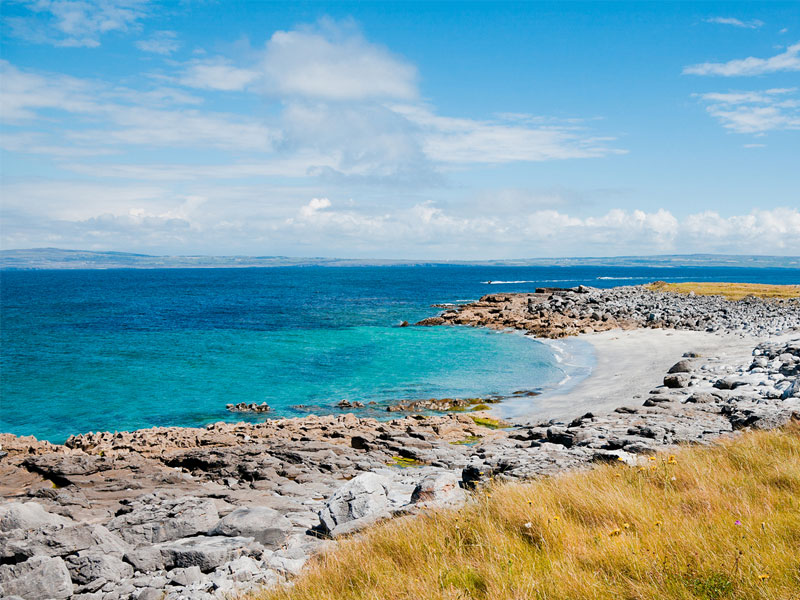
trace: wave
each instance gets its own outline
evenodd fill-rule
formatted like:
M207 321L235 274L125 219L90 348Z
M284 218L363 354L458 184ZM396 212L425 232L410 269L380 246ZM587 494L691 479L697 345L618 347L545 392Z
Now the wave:
M617 277L605 276L601 276L596 278L598 280L625 280L646 279L652 279L649 277Z
M545 279L541 280L519 280L509 281L495 280L483 281L480 283L485 284L493 285L500 284L509 284L532 283L545 283L568 282L573 282L578 281L575 279Z

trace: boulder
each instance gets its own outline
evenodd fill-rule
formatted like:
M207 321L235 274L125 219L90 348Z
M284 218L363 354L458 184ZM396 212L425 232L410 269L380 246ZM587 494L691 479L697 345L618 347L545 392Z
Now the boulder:
M61 558L41 556L35 556L24 562L12 565L0 565L0 597L19 596L28 600L39 600L69 598L73 593L74 589L67 566Z
M249 507L239 507L224 517L209 531L209 535L218 535L252 537L258 542L266 546L278 546L282 544L292 529L292 522L276 510L265 506L251 506Z
M681 360L673 365L668 371L669 374L682 373L688 373L693 370L692 363L688 360Z
M65 561L73 582L80 585L85 585L97 580L114 581L119 581L133 576L133 567L116 557L97 550L87 550L67 557Z
M74 524L74 521L65 517L47 512L41 505L35 502L28 502L24 503L16 502L9 502L4 504L0 505L0 531L8 531L16 529L30 530L48 526L60 526Z
M0 561L16 561L37 555L42 556L63 556L89 549L99 550L105 553L120 557L131 548L118 536L101 525L92 525L83 523L76 525L53 527L47 527L29 531L15 530L0 538Z
M368 471L356 477L337 490L319 513L321 531L334 537L354 531L381 518L389 516L390 503L388 498L389 482L386 478Z
M157 543L174 540L206 532L216 524L219 518L216 506L211 499L188 496L177 498L167 498L155 493L139 499L133 503L129 512L120 515L111 520L108 525L109 529L118 532L122 538L132 544Z
M197 567L203 572L211 572L219 566L244 554L255 552L257 548L252 538L217 536L187 538L163 543L155 546L162 554L167 569Z
M460 486L460 478L450 471L428 474L415 488L412 493L410 502L421 507L460 507L466 500L466 494Z
M669 388L684 388L688 386L690 378L686 373L676 373L674 374L670 374L664 377L664 385Z

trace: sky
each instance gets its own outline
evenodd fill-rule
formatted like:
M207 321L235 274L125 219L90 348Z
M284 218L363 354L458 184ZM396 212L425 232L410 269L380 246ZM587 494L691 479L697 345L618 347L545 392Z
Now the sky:
M2 196L0 242L3 249L46 247L167 254L266 255L469 260L538 257L714 253L800 255L800 3L741 2L723 3L284 2L105 0L4 0L0 6L0 192Z

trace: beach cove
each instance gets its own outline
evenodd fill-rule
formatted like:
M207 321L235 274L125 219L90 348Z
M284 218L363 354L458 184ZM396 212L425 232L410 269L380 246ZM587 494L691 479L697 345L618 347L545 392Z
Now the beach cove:
M407 414L384 421L359 416L358 410L339 416L318 416L251 423L214 423L202 428L159 428L129 432L85 434L71 437L63 446L3 434L2 487L4 529L9 532L0 549L4 582L24 571L49 573L59 597L97 598L182 596L202 598L274 584L294 578L310 555L378 520L431 507L459 506L472 488L492 479L525 479L589 466L598 461L636 462L640 457L681 442L705 443L743 428L780 426L800 414L800 313L796 300L743 300L738 302L631 287L604 290L586 287L529 294L491 294L477 302L446 310L427 325L440 326L450 321L463 325L544 332L545 325L559 339L567 328L580 328L579 342L593 344L597 367L558 401L555 396L521 398L490 406L488 411ZM541 401L570 409L560 418L527 414L516 405ZM514 407L516 425L495 420Z

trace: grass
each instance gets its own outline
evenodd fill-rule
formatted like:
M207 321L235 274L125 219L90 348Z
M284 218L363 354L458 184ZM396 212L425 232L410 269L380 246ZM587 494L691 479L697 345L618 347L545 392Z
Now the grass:
M450 444L455 445L473 445L481 441L483 438L479 436L470 435L461 440L455 441L450 442Z
M692 447L644 461L642 467L629 467L622 463L598 466L588 472L566 474L529 483L493 484L460 511L435 511L383 523L315 558L293 586L250 596L250 600L418 600L488 599L493 600L613 600L692 599L787 600L800 596L800 429L796 424L778 432L751 432L709 448Z
M482 417L471 415L469 415L470 419L477 425L490 429L494 429L494 430L502 428L509 426L507 422L489 417Z
M669 283L658 281L645 286L652 290L682 293L688 293L693 292L698 295L720 295L730 300L740 300L747 296L754 296L762 298L793 298L800 297L800 285L772 285L745 283L708 282L695 282Z

